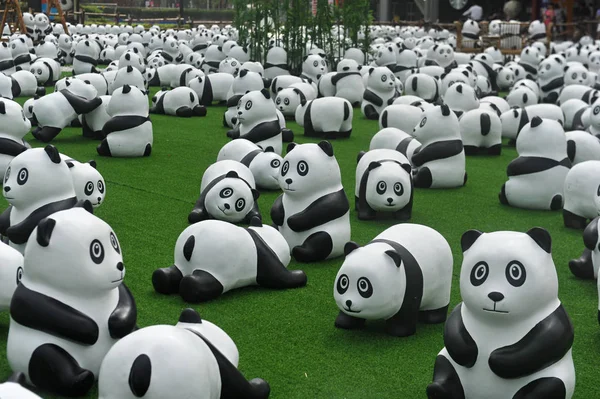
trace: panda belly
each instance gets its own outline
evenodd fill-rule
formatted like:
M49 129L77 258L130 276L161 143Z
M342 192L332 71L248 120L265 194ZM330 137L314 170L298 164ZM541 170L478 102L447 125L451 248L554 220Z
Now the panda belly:
M569 169L561 166L557 166L543 171L534 173L509 177L509 179L505 184L505 195L510 205L513 206L528 209L536 209L549 210L554 196L559 195L563 196L564 186L564 182Z
M51 95L41 98L35 102L33 111L38 122L38 126L42 127L46 126L59 128L61 129L68 125L73 120L77 117L77 114L66 98L62 94L58 93L55 95Z
M130 129L109 133L106 138L112 155L119 157L135 157L144 155L147 144L153 145L153 133L151 121L146 121L143 124Z
M458 154L447 158L430 161L423 164L421 168L427 167L430 171L432 176L432 181L431 188L445 188L460 187L464 185L465 179L465 163L466 163L464 151Z

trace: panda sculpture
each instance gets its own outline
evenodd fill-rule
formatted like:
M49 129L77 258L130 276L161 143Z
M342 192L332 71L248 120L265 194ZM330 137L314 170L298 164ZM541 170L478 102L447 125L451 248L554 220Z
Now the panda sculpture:
M412 136L404 131L396 128L384 128L377 132L372 138L370 142L370 151L376 149L389 149L397 151L404 155L410 162L412 156L417 149L421 147L421 143Z
M572 274L577 277L583 279L597 279L600 262L600 249L598 231L598 224L600 221L600 217L595 217L585 228L582 236L584 245L584 249L579 259L571 259L568 264ZM598 199L599 196L597 192L594 197L594 201L597 207L600 203Z
M560 105L561 110L564 115L564 125L565 131L579 130L583 130L588 127L586 122L584 122L585 118L584 115L589 109L589 105L582 100L574 99L570 99Z
M302 72L300 78L309 80L311 82L317 83L321 77L328 72L328 69L326 61L320 55L316 54L308 54L304 59L302 66Z
M105 138L103 131L104 126L111 118L107 111L111 96L103 95L98 97L102 101L101 105L90 112L80 116L82 128L82 136L96 140L101 140Z
M148 92L147 87L147 82L141 72L131 66L126 67L118 70L111 81L109 81L108 88L108 92L111 96L117 90L125 85L128 85L132 87L136 87L145 94L147 95Z
M416 73L414 74L410 74L406 79L404 86L404 94L409 95L416 96L425 101L431 103L435 103L439 98L440 94L439 81L434 77L421 73Z
M105 137L97 147L98 154L102 156L123 157L129 157L150 156L153 142L153 130L152 123L149 117L149 108L147 96L141 90L134 86L130 86L126 84L114 91L108 104L107 111L111 118L103 127L102 132Z
M384 67L378 67L370 70L368 75L366 88L364 92L361 108L363 115L368 119L378 120L381 113L387 106L392 104L399 95L396 89L396 77L390 70Z
M588 132L579 130L573 130L565 133L567 140L567 154L573 166L586 161L595 160L600 161L600 139L596 136L593 135Z
M185 117L200 116L198 117L206 116L207 111L205 106L200 105L196 93L190 87L178 87L170 90L158 91L152 98L152 102L153 106L150 109L150 113L171 115L174 116Z
M47 58L38 58L30 65L29 72L33 73L37 81L37 83L43 86L50 86L54 85L59 78L61 74L60 69L60 64L53 59ZM18 75L12 74L13 78L17 78ZM36 87L37 90L37 84Z
M421 147L415 150L411 159L411 163L414 169L413 174L415 187L426 188L442 188L461 187L466 183L467 177L465 166L465 157L458 118L447 105L441 105L425 111L422 120L413 131L413 136L421 143Z
M0 385L0 394L2 398L7 399L42 399L42 398L25 388L17 382L8 381Z
M379 128L382 129L390 127L396 128L406 132L412 132L414 128L422 119L423 110L417 106L402 104L393 104L386 107L381 114L379 120Z
M478 109L480 104L474 89L468 85L457 83L450 86L446 91L442 99L444 104L445 104L460 118L465 112Z
M249 168L253 175L258 188L269 190L279 190L279 185L278 178L282 161L281 156L275 153L272 147L268 147L263 150L262 148L248 140L244 139L237 139L229 142L222 147L217 156L217 161L227 160L231 160L239 162Z
M315 137L327 139L347 138L351 136L352 130L353 110L352 105L348 100L338 97L327 97L306 101L302 93L300 105L296 108L295 115L295 119L297 124L304 128L304 135L307 137Z
M317 98L317 94L312 86L307 83L297 83L278 92L275 99L275 107L283 114L284 118L294 120L297 108L304 102L305 103L313 100Z
M224 73L214 73L216 74L207 75L203 77L196 77L189 81L188 85L198 96L200 105L207 106L212 106L214 101L221 103L225 103L229 97L229 93L231 89L234 80L234 76Z
M342 255L344 244L350 240L349 203L342 186L340 169L334 154L332 145L325 140L318 143L299 144L289 143L279 177L279 183L284 193L276 199L271 209L271 217L275 225L286 239L293 257L299 262L314 262Z
M0 45L0 72L8 76L15 72L15 65L11 50L11 44L3 41Z
M509 93L506 97L506 101L507 101L511 108L524 108L531 105L538 104L538 97L534 91L527 87L522 86L520 87L514 87Z
M23 264L24 266L23 256L19 251L0 241L0 261L1 265L0 270L0 311L4 311L9 310L12 297L14 292L21 280L23 273ZM0 386L0 396L2 391Z
M106 193L106 185L103 177L96 168L96 162L93 160L83 163L61 154L61 157L69 168L71 175L76 196L79 201L89 201L93 208L99 207L104 201Z
M362 76L360 71L362 68L355 60L349 59L342 59L337 66L337 73L330 79L335 88L335 96L348 100L353 106L360 106L363 99L365 87L364 85Z
M15 71L24 70L29 70L30 65L34 57L29 51L29 48L25 36L22 35L15 38L10 41L11 53L14 60Z
M574 337L574 330L568 315L558 298L558 279L551 253L551 236L543 228L534 228L525 233L506 231L487 233L471 230L462 235L461 244L464 256L460 276L460 290L463 301L450 314L444 328L444 347L436 358L432 383L427 386L427 398L487 398L491 399L520 398L571 398L574 392L575 374L571 350Z
M239 352L234 342L224 331L214 324L201 318L194 309L184 309L176 326L156 325L143 328L130 334L115 344L103 360L98 381L99 389L99 399L162 399L170 397L216 399L267 399L271 390L267 382L259 378L248 381L237 368L239 359Z
M538 67L542 59L538 49L536 47L528 46L521 51L520 57L518 65L525 69L526 73L525 78L535 81L537 78Z
M595 82L592 76L584 65L578 64L572 64L565 68L564 78L564 82L566 86L571 85L582 85L590 87L594 86Z
M571 162L567 155L567 145L565 133L561 125L555 121L542 118L535 116L520 132L516 142L516 148L519 156L510 163L507 168L508 181L502 187L498 198L502 204L527 209L552 210L558 210L563 207L565 178L571 167ZM540 146L541 141L544 145Z
M413 187L411 171L411 166L407 158L401 152L391 149L377 149L366 152L360 152L358 156L355 182L355 209L360 220L372 220L379 216L391 216L396 219L405 221L410 219L412 215L413 195Z
M502 148L502 124L498 115L484 109L473 109L463 114L459 121L460 129L465 155L476 155L480 154L495 155L500 155Z
M561 126L564 125L564 115L559 106L552 104L536 104L520 109L512 109L503 113L500 118L502 123L502 137L510 139L509 144L514 144L514 140L516 140L522 129L535 117L557 121Z
M426 58L425 65L435 65L440 66L444 68L447 73L458 65L457 64L454 58L454 51L452 47L448 44L439 43L441 44L436 44L428 49Z
M559 96L557 103L559 105L564 103L570 99L578 99L583 101L591 105L600 97L600 93L599 91L588 86L580 85L577 84L564 87Z
M234 128L237 122L237 118L238 106L241 98L250 91L259 91L264 89L264 83L260 74L243 69L234 79L232 84L230 93L226 103L227 109L224 115L223 124L226 127Z
M177 41L174 37L164 36L162 42L163 40L161 56L164 58L166 63L171 64L178 64L183 61L184 55L180 52L179 45Z
M137 311L134 298L123 282L125 270L119 241L109 225L81 207L54 213L40 222L31 234L24 258L24 272L20 283L14 293L10 308L11 320L8 334L7 351L8 363L14 373L23 373L29 383L54 394L64 396L83 396L89 391L97 377L103 358L113 344L136 328Z
M99 70L95 67L98 65L99 53L98 48L89 40L81 40L75 45L73 61L73 75L85 73L99 73Z
M0 103L0 173L3 178L10 163L15 157L28 149L29 145L25 142L23 138L29 131L31 127L30 121L26 118L20 105L12 100L2 99Z
M549 57L542 61L539 65L537 77L537 81L542 95L542 102L554 104L557 102L561 90L565 84L565 72L568 68L561 57Z
M598 216L599 211L596 207L595 201L600 183L600 161L592 160L583 162L573 166L567 174L564 183L564 191L563 222L566 227L578 229L583 229L588 225L589 221Z
M440 233L425 225L403 223L388 228L363 247L359 247L355 242L348 242L343 249L346 257L335 279L334 298L340 311L335 321L335 327L346 329L356 329L364 327L366 320L385 320L385 331L392 336L404 337L415 334L418 320L426 323L436 324L445 322L449 305L453 263L452 253L448 243Z
M254 217L251 221L249 229L218 220L207 220L191 225L182 232L175 245L175 262L173 266L155 270L152 277L153 286L156 291L163 294L179 293L185 302L196 303L215 299L227 291L251 285L257 285L269 288L296 288L306 285L307 279L306 274L299 270L293 271L286 269L291 259L287 243L281 234L273 227L263 225L258 217ZM237 249L231 252L232 245Z
M284 75L289 75L290 73L288 63L288 56L286 51L281 47L274 46L269 49L266 55L266 61L264 67L265 72L264 75L266 79L273 79L279 76Z
M216 219L234 223L249 223L254 216L260 217L257 202L259 195L253 175L248 167L239 162L231 160L221 160L209 166L203 174L200 186L200 195L188 217L188 223L193 224L208 219Z

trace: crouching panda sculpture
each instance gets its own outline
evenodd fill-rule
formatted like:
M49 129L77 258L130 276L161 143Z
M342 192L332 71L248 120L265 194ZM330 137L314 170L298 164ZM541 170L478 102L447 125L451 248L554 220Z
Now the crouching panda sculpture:
M303 95L301 95L301 104L296 108L295 115L295 119L298 124L304 128L304 135L308 137L316 137L328 139L347 138L351 135L352 129L353 109L351 104L348 100L337 97L318 98L307 102Z

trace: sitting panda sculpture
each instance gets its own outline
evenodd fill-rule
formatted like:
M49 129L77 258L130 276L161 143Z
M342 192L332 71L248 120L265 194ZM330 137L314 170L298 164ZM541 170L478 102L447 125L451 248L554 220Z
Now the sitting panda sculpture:
M600 161L592 160L574 165L567 173L564 183L564 203L562 211L564 225L569 228L582 229L586 228L589 222L598 216L599 212L595 202L600 184Z
M150 109L150 113L171 115L174 116L185 117L200 116L198 117L206 116L207 112L206 107L199 104L199 100L195 92L190 87L178 87L171 90L159 91L152 97L152 101L153 105Z
M103 360L98 383L99 387L99 399L122 399L129 398L162 399L171 397L184 398L228 399L265 399L269 397L270 389L268 382L258 378L248 381L237 368L239 360L239 352L234 342L224 331L214 324L201 318L194 309L184 309L181 314L178 322L175 326L157 325L146 327L134 332L116 343Z
M465 155L476 155L480 154L493 155L500 155L502 148L502 124L499 116L495 113L480 108L471 110L463 114L459 121L460 129Z
M395 82L396 78L394 74L386 67L378 67L369 70L366 88L364 92L361 108L362 113L367 119L378 120L380 115L387 106L392 104L399 95L397 91Z
M29 145L25 142L23 138L29 131L31 127L30 121L24 116L22 107L16 102L11 100L3 99L0 102L0 174L2 178L13 158L28 149Z
M341 173L331 144L325 140L318 143L299 144L289 143L278 181L284 193L276 199L271 209L271 217L274 224L286 239L293 257L299 262L314 262L342 255L344 244L350 240L349 203L341 183Z
M239 162L249 168L253 175L258 188L270 190L279 190L279 185L278 178L282 161L281 156L275 153L272 147L268 147L264 149L246 139L236 139L226 144L222 147L217 156L217 161L227 160L231 160Z
M449 305L453 263L452 253L448 243L441 234L429 227L422 225L405 223L392 226L384 231L363 247L359 247L355 242L348 242L344 249L346 257L335 279L334 298L340 311L335 321L336 328L353 329L363 328L367 320L385 320L385 328L387 333L393 336L403 337L415 334L418 320L427 323L444 323Z
M558 297L558 279L551 253L551 236L543 228L534 228L525 233L506 231L488 233L471 230L462 235L461 244L464 256L460 276L460 290L463 301L450 314L444 328L444 347L435 360L433 381L427 388L427 398L487 398L491 399L520 398L572 398L575 385L575 372L571 350L574 337L574 330L568 315Z
M66 396L83 396L91 389L98 374L103 358L113 344L136 328L137 313L135 300L123 282L125 270L119 241L109 225L82 208L76 208L54 213L41 221L31 234L25 255L23 276L13 296L10 309L11 318L7 344L7 359L13 372L25 374L28 383L57 395Z

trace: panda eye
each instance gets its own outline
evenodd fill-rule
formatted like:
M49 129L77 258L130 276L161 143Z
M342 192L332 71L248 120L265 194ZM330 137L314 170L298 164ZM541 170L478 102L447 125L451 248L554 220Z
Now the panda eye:
M99 240L95 239L91 242L90 247L90 256L93 262L97 264L101 264L104 258L104 249L102 244Z
M489 265L485 262L481 261L476 264L473 268L470 275L470 281L473 286L479 286L484 283L487 278L489 274Z
M233 191L231 188L227 187L227 188L222 189L219 194L220 197L223 198L228 198L232 196L233 195Z
M347 290L349 286L349 279L347 275L343 274L339 277L339 278L336 285L337 290L339 294L343 295Z
M16 45L14 44L12 44L12 49L16 49Z
M252 101L247 101L245 105L245 109L248 110L250 110L252 107Z
M289 169L289 162L287 161L285 161L281 169L281 175L284 176L286 175Z
M447 51L445 51L449 54L450 54L452 50L451 49L447 49Z
M290 103L289 99L287 98L284 99L284 104L287 105L291 104Z
M381 78L381 81L384 82L387 80L387 76L385 75L384 74Z
M306 176L308 173L309 169L308 164L304 161L300 161L297 166L297 171L300 176Z
M234 66L234 68L237 64L237 62L233 61L235 62L231 62L231 66Z
M99 180L97 184L99 192L102 193L104 193L104 188L105 190L104 183L104 182L100 180Z
M5 183L8 182L10 175L11 170L10 166L9 166L6 171L5 174L4 181ZM600 195L600 186L599 188L599 197Z
M321 63L324 67L326 64L324 60L322 60Z
M377 183L376 190L379 195L383 195L385 192L387 188L387 186L386 182L382 181L380 181Z
M85 186L84 192L86 196L90 196L93 192L95 187L94 186L93 182L89 181L88 181Z
M278 159L273 159L270 164L271 167L274 168L279 168L281 163L280 162Z
M245 199L241 198L240 198L236 201L235 206L236 211L241 212L244 208L246 204L246 203Z
M421 128L425 126L423 125L425 125L427 121L427 117L424 117L421 121L419 125L420 128L421 126Z
M390 75L390 79L392 82L395 81L395 76L394 75Z
M551 69L551 65L549 64L548 64L545 66L546 70L550 70Z
M314 67L317 67L318 65L318 61L314 61L313 64Z
M577 78L577 74L575 73L574 73L571 75L572 79L576 79Z
M28 178L28 171L26 168L22 168L19 172L17 178L17 182L19 185L23 185L27 182Z
M583 80L584 79L587 79L587 74L584 72L582 75Z
M593 111L594 116L595 115L598 115L600 112L600 105L598 106L596 106Z
M397 196L401 196L404 192L403 186L400 182L396 182L394 185L394 191Z
M507 265L505 272L506 276L509 283L515 287L519 287L523 285L526 279L526 271L524 265L518 261L514 260Z
M443 55L444 54L444 50L442 48L439 52L440 55Z
M22 267L18 267L16 274L16 284L18 285L22 278L23 273L23 269Z
M276 103L277 105L281 104L281 98L277 98Z
M365 277L361 277L357 282L358 291L363 298L368 298L372 296L373 292L373 288L371 283L369 279Z
M110 242L115 251L120 254L121 253L120 249L119 244L115 235L112 231L110 234Z

